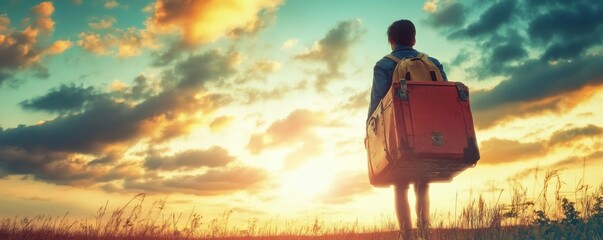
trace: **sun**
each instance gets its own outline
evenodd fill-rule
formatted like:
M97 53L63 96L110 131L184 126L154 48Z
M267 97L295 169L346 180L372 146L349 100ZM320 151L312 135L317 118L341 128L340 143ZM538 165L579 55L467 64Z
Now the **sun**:
M305 198L313 198L318 194L326 191L332 183L334 178L335 173L332 169L321 166L317 166L314 164L308 164L292 171L283 173L281 177L281 187L280 192L286 196Z

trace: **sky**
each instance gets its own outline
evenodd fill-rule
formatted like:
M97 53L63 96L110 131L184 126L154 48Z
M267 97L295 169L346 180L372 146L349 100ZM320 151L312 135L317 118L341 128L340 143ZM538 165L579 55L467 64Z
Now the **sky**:
M388 0L375 1L261 0L167 0L145 1L102 0L40 1L10 0L0 2L0 216L62 215L67 212L76 217L91 217L104 202L116 208L141 192L151 199L166 199L169 212L188 212L194 208L209 219L231 209L233 222L245 223L249 219L321 219L333 222L355 222L372 226L384 216L393 216L393 189L375 188L368 183L366 151L363 143L374 63L391 51L386 35L387 26L398 19L410 19L417 27L417 49L442 61L449 80L462 82L470 88L471 104L481 156L478 163L449 182L431 184L432 214L446 216L479 195L491 201L509 200L515 190L526 191L529 199L539 199L547 172L557 170L562 194L573 197L582 184L596 190L603 181L603 111L603 5L600 1L522 0Z

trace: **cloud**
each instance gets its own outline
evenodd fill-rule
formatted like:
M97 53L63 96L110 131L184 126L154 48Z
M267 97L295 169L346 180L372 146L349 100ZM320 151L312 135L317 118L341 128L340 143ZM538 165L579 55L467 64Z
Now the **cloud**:
M437 10L437 7L439 0L426 0L423 6L423 10L429 12L433 13L434 12Z
M549 145L553 146L560 145L564 145L573 142L582 138L591 137L601 136L603 132L603 128L599 127L595 125L590 124L584 127L578 127L557 131L551 136L549 141Z
M554 132L548 140L532 142L521 142L516 140L493 138L480 142L480 153L481 155L480 164L498 164L511 163L537 157L542 157L556 148L562 146L566 146L585 138L594 138L603 135L603 128L591 124L581 127L563 128Z
M510 22L512 15L515 11L515 1L498 1L493 4L480 15L479 19L472 23L467 26L466 28L452 34L451 37L455 37L472 38L479 37L486 34L489 35L496 32L503 25Z
M32 28L40 31L44 33L48 33L54 31L54 21L50 17L54 11L54 7L52 2L43 2L37 5L36 5L31 9L32 19Z
M166 171L183 170L190 170L205 167L211 168L224 166L234 160L234 158L228 154L227 150L218 146L213 146L206 150L189 150L181 152L171 156L162 156L154 150L145 158L144 167L149 170L162 170Z
M84 105L88 102L93 100L96 96L93 87L89 87L85 88L72 84L70 85L62 85L57 89L52 89L50 92L43 96L37 97L33 99L20 102L20 105L25 109L43 111L51 113L57 113L76 112L83 109Z
M527 158L542 156L547 152L546 144L543 142L538 142L524 143L514 140L492 138L480 143L480 164L497 164L510 163L524 160Z
M1 14L0 17L0 33L2 33L6 31L10 26L10 21L9 17L5 14Z
M535 116L548 112L561 113L576 106L580 101L564 99L559 97L572 95L583 101L589 98L579 96L579 93L592 92L591 88L601 86L603 73L598 66L603 62L603 56L592 49L603 43L603 20L598 17L603 11L603 6L594 1L582 1L565 4L547 3L543 2L537 4L532 1L496 1L491 3L479 2L479 4L444 3L442 9L430 14L425 21L450 39L465 44L455 59L460 60L471 56L471 61L455 61L456 67L468 73L467 81L492 80L495 76L503 80L493 88L474 92L472 100L478 127L483 128L491 127L518 117ZM465 17L479 9L483 9L475 19L467 23Z
M252 67L252 69L255 69L260 72L264 74L267 74L272 73L279 69L281 65L279 62L268 60L263 60L255 63Z
M494 126L497 122L503 122L507 119L540 114L544 112L564 112L581 102L589 99L596 93L603 82L603 69L596 67L603 63L603 54L575 59L570 62L560 62L556 64L538 61L530 61L519 67L511 74L509 79L503 81L490 90L472 92L471 98L472 108L474 112L477 126L482 128Z
M234 117L232 116L221 116L212 120L209 125L210 129L215 132L225 128L233 121Z
M182 193L202 196L206 196L228 194L241 191L254 192L265 188L269 186L269 176L266 171L258 168L238 166L229 168L209 169L205 174L191 175L181 175L168 178L158 177L150 179L130 181L126 181L124 185L124 190L133 191L168 194L173 193Z
M150 31L157 33L170 33L178 30L182 35L182 42L188 45L195 45L205 43L212 42L235 31L241 32L256 31L261 24L262 20L258 14L265 10L270 10L276 8L281 4L281 0L254 0L250 1L242 0L233 0L219 1L215 0L203 1L197 1L189 0L185 1L167 0L158 0L155 4L154 12L147 22Z
M306 49L293 57L296 59L305 61L322 63L326 64L325 69L317 70L315 86L318 91L324 91L331 80L343 77L343 73L340 70L341 66L347 61L352 45L358 41L362 35L361 22L359 19L340 22L333 28L328 31L325 37L314 43L311 49Z
M603 160L603 151L598 151L582 156L577 156L569 157L551 164L544 166L540 166L526 169L518 172L511 176L510 179L520 179L525 178L542 171L543 169L547 171L558 171L570 168L574 168L579 167L583 164L590 164L592 163L597 164Z
M465 22L465 18L467 14L468 9L461 3L456 1L449 4L444 4L441 9L432 13L425 21L430 26L438 28L456 28L462 26Z
M11 147L2 147L0 150L0 167L10 175L22 175L31 176L36 180L48 182L61 185L66 185L80 187L85 187L92 186L98 183L108 182L119 179L132 179L140 177L142 175L139 167L132 164L103 165L91 164L81 155L62 152L26 151L22 149Z
M122 58L125 58L140 55L145 48L154 49L158 47L154 36L152 36L148 31L132 28L132 27L127 29L112 29L112 31L103 35L93 32L83 32L78 35L77 45L89 52L99 55L110 55Z
M300 40L296 39L292 38L294 39L287 39L283 44L281 48L282 50L286 50L291 48L297 45L299 41Z
M299 109L292 112L284 119L278 120L272 123L268 128L265 133L256 133L251 136L247 148L254 154L260 154L264 149L296 144L309 138L313 137L312 128L327 124L326 123L325 116L323 112L315 112L304 109Z
M73 43L71 41L67 40L57 40L46 49L45 48L44 54L53 55L62 53L66 50L71 47Z
M122 92L102 92L89 87L64 85L51 91L45 95L22 102L22 106L32 110L55 112L71 112L37 124L0 130L0 169L11 175L32 175L37 179L59 184L78 185L88 185L98 181L109 181L130 178L136 178L139 174L126 164L121 156L130 148L138 144L157 144L186 134L197 121L198 115L204 116L229 103L228 96L204 91L204 85L209 82L220 81L234 74L231 56L215 51L209 51L181 61L172 69L167 69L162 84L161 91L140 100L141 95L150 94L144 89L148 82L144 76L136 77L134 86ZM174 169L173 162L186 163L186 154L169 157L160 156L161 159L167 159L165 163L155 164L159 169ZM207 160L206 165L218 164ZM215 149L213 153L219 155Z
M113 0L107 0L104 5L105 8L108 9L112 9L120 5L119 4L117 1Z
M366 90L361 91L354 94L348 97L347 102L342 105L342 109L349 109L349 110L353 109L357 110L368 109L369 101L368 103L369 93L370 89L366 89Z
M588 2L574 2L573 6L563 7L554 7L549 11L542 12L529 22L527 32L535 44L539 44L549 47L543 55L543 60L547 60L570 59L581 54L591 46L601 44L603 32L602 26L603 20L599 17L603 12L603 6L597 3L593 4Z
M52 43L48 46L40 42L40 38L44 38L50 36L54 29L54 22L51 17L54 10L54 5L50 2L43 2L31 8L30 17L23 22L24 30L18 30L11 28L8 16L4 15L0 15L0 87L4 81L11 79L15 72L19 70L28 69L33 71L33 76L40 78L49 78L48 70L39 64L44 56L61 53L70 46L69 41L63 40L58 40Z
M371 192L373 188L369 183L367 174L364 172L345 172L337 174L335 178L330 186L326 192L319 195L319 199L324 203L333 204L340 204L352 201L355 196L365 194Z
M255 88L249 87L240 89L241 95L238 96L243 98L240 100L242 104L252 104L261 103L267 101L274 101L282 99L297 91L302 91L307 89L307 81L299 81L297 82L292 82L289 84L281 84L272 89L260 88Z
M106 17L100 19L96 22L90 22L88 25L93 29L108 29L113 26L113 25L116 21L117 20L113 17Z

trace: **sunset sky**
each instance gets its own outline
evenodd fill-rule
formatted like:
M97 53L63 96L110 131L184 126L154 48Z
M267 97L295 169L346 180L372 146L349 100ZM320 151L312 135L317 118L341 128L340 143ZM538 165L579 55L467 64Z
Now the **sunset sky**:
M470 87L473 114L482 158L476 166L460 174L452 182L431 184L432 213L446 215L479 194L492 201L509 199L513 187L524 186L529 198L538 198L546 171L559 170L563 194L573 197L580 180L594 189L603 183L603 5L600 0L563 1L539 0L502 0L494 1L426 0L369 1L269 0L141 1L107 0L36 1L10 0L0 1L0 216L61 215L67 212L76 217L90 217L108 200L110 209L122 205L138 193L146 193L149 199L166 199L169 212L188 212L194 208L208 219L233 209L232 221L243 223L252 218L308 219L373 224L385 214L393 216L393 189L371 187L368 181L364 133L374 63L390 51L385 30L394 21L405 18L414 22L418 31L416 49L441 60L450 81L461 81Z

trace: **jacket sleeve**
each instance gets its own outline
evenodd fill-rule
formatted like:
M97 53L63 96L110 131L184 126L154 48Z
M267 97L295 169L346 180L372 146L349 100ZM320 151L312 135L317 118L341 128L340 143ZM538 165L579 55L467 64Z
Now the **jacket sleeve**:
M434 58L429 59L432 60L432 61L437 67L440 71L444 81L448 81L443 65L436 59Z
M385 96L391 85L391 77L391 73L388 74L386 67L386 59L381 59L383 60L378 61L374 67L373 81L372 86L367 121L383 97Z

